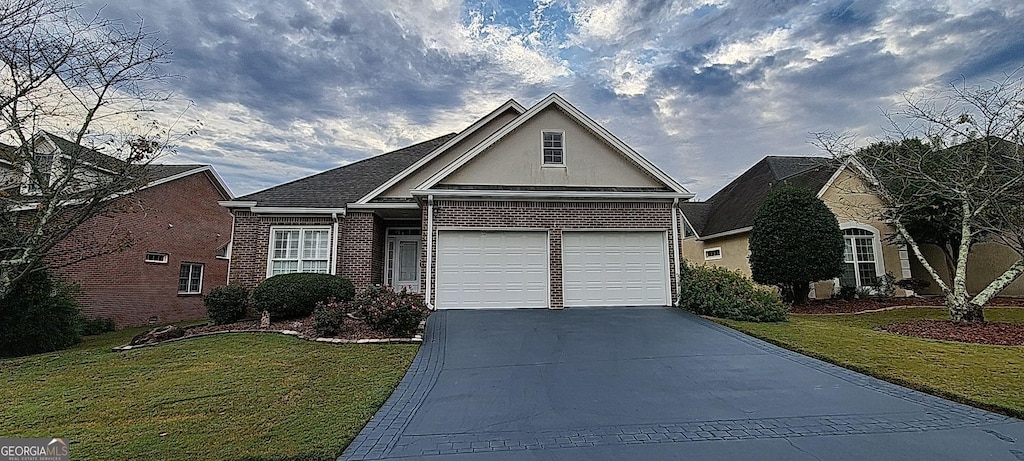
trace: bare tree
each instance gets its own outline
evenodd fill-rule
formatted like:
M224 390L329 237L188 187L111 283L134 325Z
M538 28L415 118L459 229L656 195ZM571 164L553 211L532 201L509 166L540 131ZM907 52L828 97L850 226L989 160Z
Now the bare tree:
M144 118L158 102L166 101L170 95L159 86L166 77L159 69L171 52L140 22L130 25L96 16L83 17L79 7L61 0L8 0L0 4L0 139L9 144L0 146L0 299L8 293L12 285L33 271L42 269L48 254L84 222L98 214L112 212L110 199L133 191L146 184L146 166L166 149L171 133L156 122ZM123 236L108 236L111 241L123 242Z
M926 100L906 97L901 109L886 116L892 126L887 141L866 149L852 150L847 137L828 133L817 134L817 145L838 156L853 159L873 191L885 205L879 216L892 226L946 296L952 321L984 321L983 306L1024 272L1024 145L1024 81L1012 74L990 87L956 84L940 95ZM920 244L908 230L907 220L936 203L944 204L944 212L959 236L950 282L944 281L923 253ZM973 297L967 290L968 261L972 245L980 241L995 241L1017 253L1019 259ZM917 138L925 140L923 148L906 149L906 141Z

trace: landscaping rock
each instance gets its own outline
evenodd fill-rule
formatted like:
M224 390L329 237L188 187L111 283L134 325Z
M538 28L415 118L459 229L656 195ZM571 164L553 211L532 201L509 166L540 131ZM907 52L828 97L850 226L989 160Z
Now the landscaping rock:
M173 325L167 325L169 326L159 327L140 334L136 336L131 340L130 345L134 345L153 344L185 336L186 332L183 328Z

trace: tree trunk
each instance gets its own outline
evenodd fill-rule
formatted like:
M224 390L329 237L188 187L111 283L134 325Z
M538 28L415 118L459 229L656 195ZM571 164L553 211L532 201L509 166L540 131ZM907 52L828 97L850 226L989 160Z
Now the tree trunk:
M809 282L797 282L792 284L792 288L793 302L794 305L802 305L806 304L809 295L810 287Z
M961 318L962 322L981 323L985 322L983 306L975 304L971 302L967 304L967 309L965 315Z

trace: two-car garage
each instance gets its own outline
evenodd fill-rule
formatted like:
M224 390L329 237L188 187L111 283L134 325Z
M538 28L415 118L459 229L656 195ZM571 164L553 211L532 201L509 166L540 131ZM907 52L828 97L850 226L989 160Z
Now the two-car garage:
M547 230L438 230L436 256L436 308L441 309L486 308L546 308L551 306L551 280L562 281L562 303L565 307L663 305L669 304L669 265L667 232L659 230L607 231L562 231L561 246L552 244ZM561 250L560 267L552 271L551 246Z

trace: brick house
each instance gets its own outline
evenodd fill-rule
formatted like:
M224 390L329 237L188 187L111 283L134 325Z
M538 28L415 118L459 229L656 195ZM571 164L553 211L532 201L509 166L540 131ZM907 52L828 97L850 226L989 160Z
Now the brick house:
M152 164L144 168L147 184L135 192L111 199L104 212L87 220L50 252L44 263L59 277L80 287L78 297L88 318L113 318L118 328L179 321L207 317L201 298L210 288L226 283L232 215L218 205L218 201L231 199L232 194L212 166L192 164ZM37 151L58 158L74 148L96 174L102 174L104 164L121 161L48 133L37 134ZM22 194L17 198L30 207L32 196L26 176L10 162L0 165L0 171L6 171L8 191Z
M527 109L512 99L463 130L221 203L234 216L229 281L251 287L273 275L300 271L338 274L352 279L358 287L381 284L422 292L433 309L511 307L556 309L579 306L670 305L675 297L681 226L678 204L694 195L556 93Z

